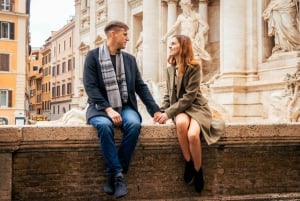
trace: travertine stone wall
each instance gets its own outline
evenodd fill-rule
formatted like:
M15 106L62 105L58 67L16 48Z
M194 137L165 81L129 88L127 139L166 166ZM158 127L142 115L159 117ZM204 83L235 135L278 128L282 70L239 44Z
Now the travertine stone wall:
M233 200L241 200L257 198L264 200L272 200L274 197L287 200L292 199L300 199L300 165L299 161L300 151L300 124L264 124L258 125L228 124L226 128L226 135L216 144L211 146L203 145L203 165L206 184L203 193L200 195L194 192L193 187L185 185L182 180L183 168L183 159L178 145L174 125L160 125L144 124L139 142L133 158L131 168L126 176L129 189L129 194L122 200L196 200L201 198L205 200L214 199ZM0 127L0 200L58 201L63 200L111 200L110 196L105 195L102 191L102 185L104 178L103 160L99 151L99 147L95 129L89 126L77 127L47 127L27 126L22 128L14 127ZM118 145L121 134L117 129L116 139Z
M11 178L12 172L12 158L11 153L0 153L0 180L1 178L0 187L0 200L3 201L7 201L11 200L11 193L10 193L12 189L11 190L12 182Z

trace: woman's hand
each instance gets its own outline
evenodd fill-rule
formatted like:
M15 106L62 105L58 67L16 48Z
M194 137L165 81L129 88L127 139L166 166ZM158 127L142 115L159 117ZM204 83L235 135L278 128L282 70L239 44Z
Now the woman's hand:
M161 114L157 116L154 118L154 122L158 122L160 124L165 124L168 119L169 119L166 113L161 113Z

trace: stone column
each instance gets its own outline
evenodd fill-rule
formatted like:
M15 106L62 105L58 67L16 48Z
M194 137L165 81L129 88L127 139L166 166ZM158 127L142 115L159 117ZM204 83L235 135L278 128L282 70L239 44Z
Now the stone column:
M213 93L213 99L218 101L219 104L223 105L234 122L244 121L249 118L257 118L260 114L262 110L259 100L257 96L249 96L247 85L247 55L249 51L247 46L248 44L247 33L251 33L247 25L248 1L225 0L220 2L220 78L214 82L211 86Z
M162 17L164 17L163 20L167 23L161 24L162 29L162 37L168 30L172 29L171 28L175 23L177 19L177 0L167 0L162 2L162 8L165 12L167 14ZM169 50L167 47L168 47L168 42L170 39L169 37L168 39L165 43L161 43L160 48L160 62L159 81L164 81L165 79L165 69L167 65L167 57Z
M108 13L108 21L115 20L117 20L125 22L124 19L125 19L124 14L125 0L109 0L109 5L107 5Z
M74 92L74 96L77 97L78 95L78 90L77 90L81 85L82 87L82 83L80 79L83 76L79 73L82 72L83 72L83 66L80 61L80 53L79 48L81 41L80 32L81 22L80 24L81 16L81 8L80 0L74 0L75 6L75 24L73 40L74 40L73 46L74 50L75 57L74 62L74 83L73 81L74 87L73 86Z
M200 16L202 20L208 23L208 4L207 0L199 0L199 11L198 11ZM205 44L207 44L208 38L208 34L207 34L203 37L205 37Z
M221 1L220 10L220 20L221 18L220 27L220 34L221 38L220 43L220 54L221 73L225 76L235 77L235 79L244 77L245 73L246 61L246 52L247 48L246 45L247 41L246 34L247 29L246 22L247 5L246 1L226 0L226 4L224 1Z
M168 9L167 24L167 29L169 30L176 21L177 17L177 0L169 0L167 1L168 5Z
M160 41L159 38L159 33L158 29L159 25L159 1L155 0L147 0L143 1L143 74L144 80L151 80L155 82L159 81L158 80L158 73L159 55L158 53Z
M258 31L260 27L258 23L258 19L262 19L263 18L258 18L258 13L259 9L257 9L258 4L258 0L254 0L252 1L246 1L247 3L247 15L246 19L247 27L246 25L247 32L246 30L247 36L247 51L246 64L248 81L253 81L258 80L258 74L257 76L258 66L258 40L259 42L258 35Z
M207 0L199 0L199 11L198 11L201 18L206 22L208 22L208 4Z
M94 42L96 38L96 1L94 0L90 0L90 29L89 35L91 36L89 36L90 42L89 40L90 49L93 49L95 47L95 43Z

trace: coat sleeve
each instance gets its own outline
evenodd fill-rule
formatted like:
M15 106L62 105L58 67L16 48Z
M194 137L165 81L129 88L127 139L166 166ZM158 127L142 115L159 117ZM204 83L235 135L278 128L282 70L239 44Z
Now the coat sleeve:
M100 80L99 75L100 67L98 63L99 63L97 56L96 57L97 53L96 49L91 51L89 51L86 57L84 65L83 78L83 82L85 89L86 92L88 96L90 105L92 103L97 104L97 110L103 110L108 107L110 107L110 106L108 102L104 97L103 90L100 89Z
M170 105L170 78L169 71L167 68L167 70L166 77L167 75L166 84L166 91L165 91L163 96L163 100L161 104L160 110L164 112Z

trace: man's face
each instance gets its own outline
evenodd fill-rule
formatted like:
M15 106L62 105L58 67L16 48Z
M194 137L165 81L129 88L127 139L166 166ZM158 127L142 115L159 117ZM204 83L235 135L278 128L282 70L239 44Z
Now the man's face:
M115 31L114 32L114 39L117 49L123 49L125 48L128 41L129 41L128 34L127 30L126 30L122 28L120 29L119 29Z

